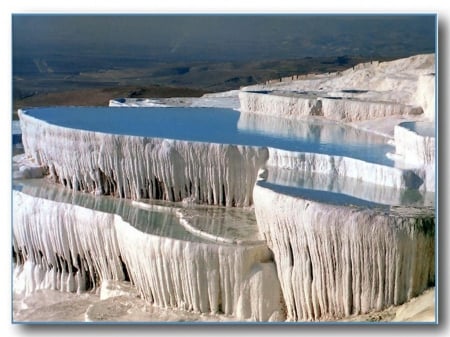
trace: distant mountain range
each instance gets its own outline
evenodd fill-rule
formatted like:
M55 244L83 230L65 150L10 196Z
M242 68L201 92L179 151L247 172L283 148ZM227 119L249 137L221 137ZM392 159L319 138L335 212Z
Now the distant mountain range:
M91 88L113 88L135 86L137 90L151 86L159 86L194 89L200 92L223 91L279 77L315 72L337 71L367 60L386 60L424 53L433 53L436 49L437 19L436 15L323 15L166 15L36 15L14 14L12 21L13 98L16 102L35 96L53 92Z

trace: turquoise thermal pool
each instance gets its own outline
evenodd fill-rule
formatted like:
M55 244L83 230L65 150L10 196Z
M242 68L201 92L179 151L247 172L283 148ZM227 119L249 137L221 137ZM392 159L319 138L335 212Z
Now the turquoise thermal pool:
M394 147L386 143L386 138L337 123L314 120L297 121L285 120L286 124L280 123L281 118L273 118L265 116L247 116L233 109L215 108L163 108L63 107L25 109L25 114L55 125L71 128L105 133L212 143L270 147L289 151L310 152L350 157L373 163L392 166L394 162L386 157L386 153L394 151ZM269 132L264 126L268 124L274 126Z

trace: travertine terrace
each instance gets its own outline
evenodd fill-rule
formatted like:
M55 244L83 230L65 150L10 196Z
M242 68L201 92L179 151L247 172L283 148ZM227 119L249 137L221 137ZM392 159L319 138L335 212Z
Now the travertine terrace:
M345 155L316 151L288 150L270 146L223 144L102 133L58 126L29 115L26 110L19 112L25 155L16 158L15 177L20 179L44 175L67 188L99 198L109 196L150 205L155 200L187 204L201 204L252 209L256 216L256 240L225 239L198 229L185 218L175 216L173 226L181 226L190 233L182 238L160 233L143 233L132 221L135 204L125 216L114 206L106 212L89 205L73 205L69 199L51 200L24 190L14 192L14 252L25 293L40 288L81 291L98 286L104 281L130 279L143 298L160 306L198 312L232 316L240 320L263 321L325 321L361 314L401 304L420 294L435 283L435 156L435 55L429 54L387 62L368 62L338 73L298 76L186 101L191 106L226 106L240 109L239 131L251 130L277 137L317 137L318 144L337 142L353 144L363 137L367 142L367 153L380 136L393 149L377 163ZM292 122L312 119L318 123L335 123L354 127L355 132L327 133L316 126L300 129ZM174 99L112 100L110 106L181 106L180 102ZM179 214L167 207L163 212Z

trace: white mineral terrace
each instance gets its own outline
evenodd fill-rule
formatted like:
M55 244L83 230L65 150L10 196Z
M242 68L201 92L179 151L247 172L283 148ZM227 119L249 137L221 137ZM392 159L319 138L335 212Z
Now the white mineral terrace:
M313 171L351 177L367 182L399 188L419 189L423 191L435 191L433 172L420 166L402 163L401 167L387 156L396 151L384 137L334 123L319 121L279 121L273 124L272 132L265 131L271 122L265 115L250 119L246 114L227 109L163 108L104 108L41 108L20 111L25 151L39 165L47 167L52 178L74 189L135 199L143 198L162 199L172 201L190 200L204 203L231 206L252 206L252 191L258 170L264 166ZM129 118L136 120L136 125L127 122ZM108 124L101 122L106 117Z
M296 119L308 116L323 116L329 119L349 122L375 119L395 115L413 116L422 114L427 120L434 121L435 117L435 54L425 54L389 62L373 62L359 65L341 72L324 74L309 75L299 79L286 80L275 83L255 85L243 88L239 94L242 110L260 114L265 114L278 116L285 115Z
M13 246L16 263L24 263L22 292L31 293L39 289L52 289L79 293L99 286L102 282L110 280L117 281L130 280L138 290L142 297L158 306L197 312L227 315L243 320L267 321L284 319L280 304L281 293L271 254L263 240L257 240L258 232L253 218L245 211L228 213L225 209L219 216L194 209L180 209L176 211L171 207L158 206L147 204L135 206L128 201L63 190L55 186L47 186L39 181L21 181L14 192L14 239ZM186 231L186 222L190 227ZM211 213L219 213L218 209Z
M434 282L434 216L432 210L393 207L389 209L363 208L352 206L333 205L292 195L275 192L258 182L254 189L255 209L258 225L273 252L287 310L287 319L295 321L315 320L347 316L384 308L402 303L419 294Z
M15 178L13 246L18 280L14 291L27 294L41 288L80 292L114 281L129 280L143 298L157 306L201 313L210 313L247 321L324 321L381 310L410 300L435 283L435 150L434 55L419 55L390 62L363 64L339 73L299 76L199 98L143 99L111 99L109 108L38 108L19 111L25 155L13 157L13 174Z
M396 154L401 157L405 161L411 161L420 165L434 165L435 161L435 127L434 123L426 122L404 122L395 126L394 136L395 135Z

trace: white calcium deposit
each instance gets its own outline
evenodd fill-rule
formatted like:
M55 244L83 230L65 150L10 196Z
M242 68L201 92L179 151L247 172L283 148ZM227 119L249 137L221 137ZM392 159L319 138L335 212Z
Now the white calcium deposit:
M91 209L31 197L14 190L13 195L14 206L13 213L13 249L18 260L24 259L25 293L30 293L38 289L55 289L72 292L80 292L93 287L100 286L100 279L123 280L125 276L122 269L118 244L114 227L114 215L106 213L97 212Z
M201 99L155 99L144 101L117 100L109 102L111 106L152 106L161 105L216 106L218 98L227 107L240 105L241 115L239 129L254 129L270 134L272 126L284 135L315 133L311 128L298 129L287 121L313 117L326 122L330 120L349 123L392 136L395 153L385 154L396 162L391 166L376 164L346 157L271 148L215 144L108 134L71 129L48 124L19 111L25 156L15 163L16 178L27 178L48 173L53 180L75 190L132 199L149 198L227 206L254 207L260 235L266 242L244 242L237 237L225 237L194 226L181 213L180 220L185 229L199 240L185 240L143 232L118 215L30 196L14 191L13 245L16 261L15 292L29 293L39 289L55 289L76 292L99 286L103 281L121 281L128 276L143 298L158 306L203 313L223 314L244 320L267 321L306 321L329 320L403 304L435 283L435 221L433 203L435 188L435 138L418 134L391 121L435 121L435 54L429 54L388 62L368 62L338 73L301 76L243 88L238 92L206 96ZM384 205L369 208L323 203L287 193L270 185L299 187L298 179L312 179L300 187L331 193L343 193ZM351 142L354 137L350 132L345 137L325 132L319 135L326 141ZM419 199L413 206L398 206L412 190ZM267 115L267 119L254 119L253 115ZM35 168L27 169L25 158Z
M371 120L393 115L416 115L424 113L427 119L434 120L435 72L435 54L424 54L388 62L372 62L358 65L342 72L294 77L282 80L277 83L269 83L250 86L243 88L239 94L241 102L241 110L244 112L301 118L308 116L322 116L328 119L348 122L366 120Z
M349 122L381 118L394 115L416 115L422 113L422 110L412 106L388 102L369 101L336 97L321 96L315 97L311 94L298 95L284 92L279 93L275 91L270 93L253 92L244 90L240 92L241 110L247 113L270 114L285 117L300 119L309 117L320 116L329 120Z
M327 173L320 173L307 170L295 170L271 167L264 173L268 176L264 180L282 190L285 187L309 191L322 192L330 192L328 193L323 193L324 200L330 199L336 203L342 195L346 195L372 203L382 205L400 205L423 206L433 206L435 201L435 196L433 192L425 192L417 190L391 187L383 185L365 182L363 180L350 177Z
M360 160L347 157L327 155L325 154L298 152L269 148L269 158L266 164L268 168L272 167L300 171L329 174L333 176L348 177L356 179L364 182L401 189L410 189L433 192L434 190L434 183L425 184L428 175L433 174L424 168L406 169L370 163Z
M381 185L398 191L413 190L435 192L434 138L416 134L393 124L385 126L382 133L393 136L396 153L386 154L396 161L394 168L343 157L269 149L269 158L254 189L254 202L258 226L273 251L287 309L287 319L295 321L324 320L369 312L400 304L419 294L434 282L434 210L407 208L385 207L365 209L354 206L334 205L322 203L288 193L282 188L270 184L290 185L278 173L292 177L288 172L311 174L325 174L330 177L351 178L361 182ZM296 120L314 117L346 122L356 126L370 120L376 125L381 125L386 117L417 121L423 120L434 121L435 73L434 55L419 55L409 58L390 62L363 64L339 73L297 77L245 88L240 92L241 110L246 117L241 117L244 124L253 127L252 114L265 115ZM380 201L387 200L386 196L371 193L370 198ZM268 126L264 124L255 126L267 132ZM355 195L368 198L361 190ZM310 184L316 190L317 181ZM344 190L354 196L355 191ZM273 122L276 128L280 122ZM292 132L288 125L286 132Z
M29 179L42 178L45 174L45 168L38 164L33 160L25 154L21 153L13 156L12 161L12 179Z
M245 320L264 321L285 319L281 310L281 292L274 264L271 260L271 254L266 245L235 245L177 240L141 232L115 214L109 214L78 206L34 197L14 191L13 247L17 262L15 292L28 294L40 289L53 289L72 292L80 292L100 286L103 281L120 281L125 279L124 269L142 297L160 307L175 308L193 312L223 314Z
M50 176L55 180L73 189L100 194L110 194L118 197L135 199L144 198L161 199L171 201L180 201L188 199L203 203L231 206L248 206L252 204L252 189L259 169L267 159L267 150L263 148L244 146L170 140L155 138L107 134L61 127L49 124L19 112L24 137L23 141L25 152L39 164L48 167Z
M277 193L265 188L263 183L257 183L254 190L255 208L258 224L275 256L276 265L287 309L288 320L299 321L324 320L368 312L403 303L425 290L434 280L434 217L432 212L421 215L409 210L393 210L389 212L328 205Z
M420 165L433 165L435 162L435 157L436 143L434 135L433 136L427 135L422 135L414 131L410 130L401 124L395 126L394 133L396 150L396 154L402 158L402 160L411 164Z
M239 94L242 113L239 122L242 129L251 128L270 133L271 126L289 135L297 132L312 133L311 129L300 130L292 128L293 122L285 122L310 118L339 121L390 137L396 153L386 153L387 156L395 161L394 167L382 166L348 158L310 153L292 152L270 149L267 166L328 173L350 177L371 183L398 188L410 188L431 192L435 192L435 155L436 145L434 136L423 136L395 124L406 121L427 121L434 122L436 113L435 106L435 54L425 54L387 62L372 62L358 65L341 72L291 77L243 88ZM339 136L332 135L328 138L351 142L352 133ZM327 135L319 135L328 141ZM254 118L262 114L264 118Z
M212 93L205 94L200 97L182 97L160 98L145 99L143 98L127 98L111 99L108 105L111 107L185 107L208 107L225 108L238 109L240 105L239 97L238 96L239 90L232 90L224 92Z

